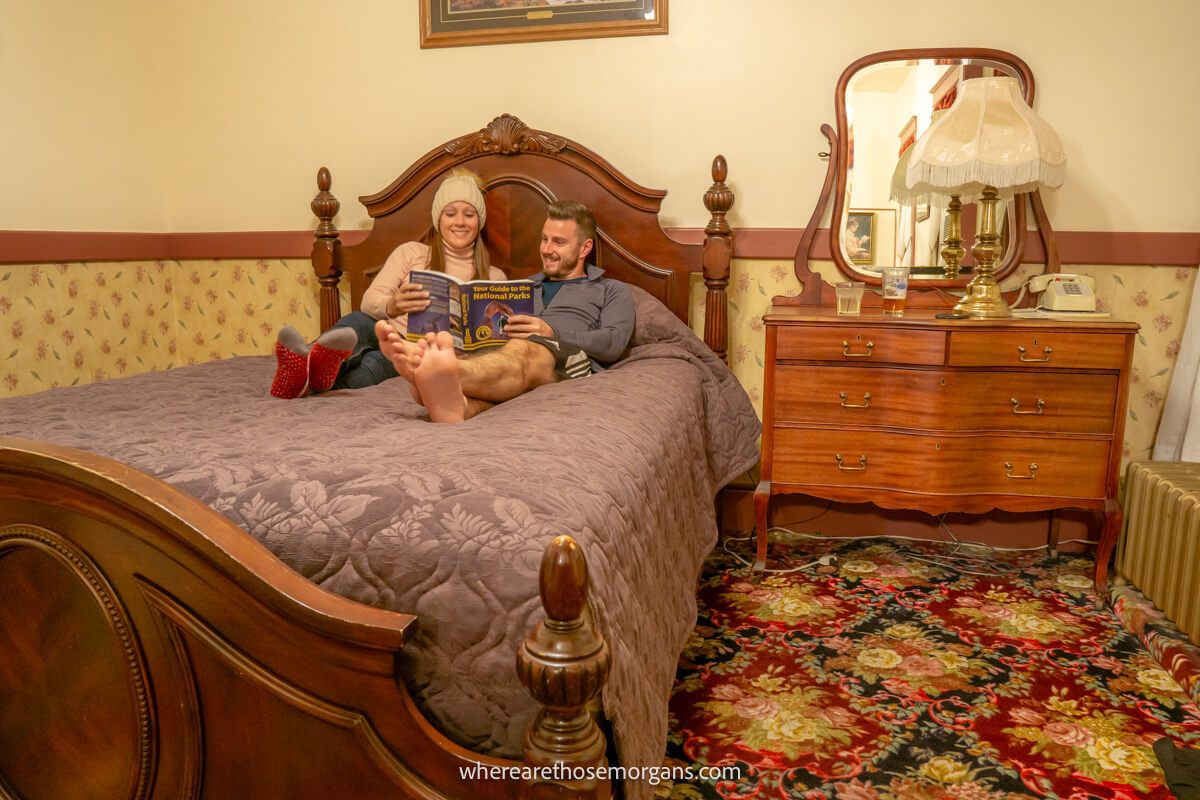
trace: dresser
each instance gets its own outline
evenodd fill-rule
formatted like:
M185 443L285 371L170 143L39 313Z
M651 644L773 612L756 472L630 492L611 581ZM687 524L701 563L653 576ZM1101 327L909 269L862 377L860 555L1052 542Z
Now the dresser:
M1089 509L1104 515L1094 578L1101 597L1107 584L1107 567L1122 521L1116 497L1131 359L1137 324L1114 321L988 320L946 320L936 318L934 309L911 309L902 317L883 317L878 310L865 310L862 316L837 316L834 309L774 306L765 317L766 345L762 477L755 494L757 548L755 569L765 568L771 497L781 493L798 493L839 502L868 502L884 508L921 510L928 513Z

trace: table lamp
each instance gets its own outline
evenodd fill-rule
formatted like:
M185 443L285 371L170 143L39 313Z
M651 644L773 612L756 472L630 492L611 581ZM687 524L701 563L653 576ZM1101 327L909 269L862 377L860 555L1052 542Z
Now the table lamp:
M951 194L947 205L942 236L942 246L939 253L944 263L943 275L944 279L957 279L960 274L960 263L966 251L962 246L961 209L965 198L959 194ZM891 183L891 199L904 204L911 204L915 207L921 204L932 205L932 195L940 192L925 184L920 184L910 189L907 185L907 173L913 148L909 145L898 159ZM964 202L973 202L981 195L983 186L970 190ZM932 117L934 121L946 112L946 108L934 109Z
M1058 136L1026 103L1018 78L993 76L964 80L959 86L956 100L906 152L907 167L900 191L903 198L934 192L960 198L961 202L979 201L978 230L971 252L976 262L975 273L954 311L975 318L1003 318L1012 316L994 275L1000 250L996 220L997 200L1043 187L1058 188L1064 181L1066 156Z

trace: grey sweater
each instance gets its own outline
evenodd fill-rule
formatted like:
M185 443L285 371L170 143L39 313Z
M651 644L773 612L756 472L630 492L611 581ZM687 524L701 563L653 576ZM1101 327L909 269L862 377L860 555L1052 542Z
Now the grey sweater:
M537 286L535 293L535 313L554 329L554 339L580 347L586 352L596 368L615 362L624 354L633 333L635 317L634 302L628 286L618 281L603 277L604 270L589 264L586 268L586 281L571 282L560 287L549 305L543 306L541 285L547 278L541 271L530 278Z

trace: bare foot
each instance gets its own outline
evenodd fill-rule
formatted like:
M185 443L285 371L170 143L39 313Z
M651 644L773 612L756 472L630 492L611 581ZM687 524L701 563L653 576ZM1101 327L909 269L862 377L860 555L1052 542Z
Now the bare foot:
M419 364L422 347L410 342L400 334L388 320L381 320L376 323L375 332L380 344L380 350L393 365L401 376L409 383L414 400L420 404L424 404L414 377L415 368Z
M457 358L453 345L453 340L448 332L441 332L431 339L427 339L427 346L421 356L419 365L415 370L416 385L433 422L454 424L462 422L466 417L466 400L460 384Z

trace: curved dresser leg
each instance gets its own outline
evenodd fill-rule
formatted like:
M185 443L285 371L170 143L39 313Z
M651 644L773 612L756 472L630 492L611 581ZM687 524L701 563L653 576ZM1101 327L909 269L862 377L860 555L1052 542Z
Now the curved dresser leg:
M753 571L759 572L765 570L768 545L767 539L769 519L769 507L771 496L771 481L762 479L756 487L754 498L754 504L756 527L756 554Z
M1094 587L1100 602L1105 605L1109 600L1108 573L1109 566L1123 523L1123 512L1119 503L1114 499L1109 498L1106 502L1102 515L1103 519L1103 526L1099 542L1097 547L1094 576Z

